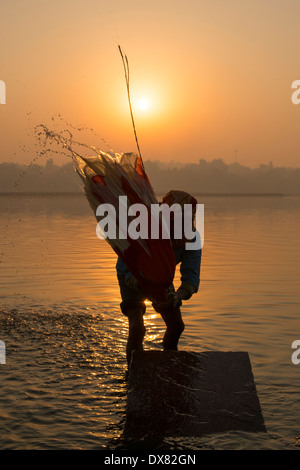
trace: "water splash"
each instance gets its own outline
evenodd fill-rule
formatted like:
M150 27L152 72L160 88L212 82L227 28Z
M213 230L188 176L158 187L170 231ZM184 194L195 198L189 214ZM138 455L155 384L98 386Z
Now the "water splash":
M39 160L54 157L61 161L61 157L72 158L76 156L82 157L81 151L84 149L89 152L99 154L101 151L99 147L84 143L80 140L89 139L99 140L104 146L110 154L116 153L103 137L99 136L92 127L78 126L66 121L59 112L51 117L51 126L41 123L27 129L27 137L33 138L35 150L31 159L14 183L14 187L17 191L23 179L26 174ZM24 143L18 148L24 153L32 153L32 145L29 146ZM31 114L28 112L27 116L31 121Z

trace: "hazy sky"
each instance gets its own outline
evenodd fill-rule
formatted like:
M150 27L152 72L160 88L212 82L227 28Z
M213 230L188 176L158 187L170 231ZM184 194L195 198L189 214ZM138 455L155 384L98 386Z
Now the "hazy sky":
M122 62L117 46L121 46L129 58L132 102L141 151L144 159L153 159L197 162L199 158L211 159L223 158L226 163L237 161L252 167L272 160L274 165L299 166L300 148L300 106L292 103L292 82L300 78L300 68L298 47L300 38L300 0L125 0L2 0L0 10L0 79L6 84L6 104L0 104L0 161L29 163L34 154L34 145L27 133L38 123L53 125L51 117L58 113L72 125L90 127L115 150L120 152L137 151L130 119ZM89 143L108 148L91 136ZM145 105L147 109L140 109L140 100ZM66 127L61 121L60 128Z

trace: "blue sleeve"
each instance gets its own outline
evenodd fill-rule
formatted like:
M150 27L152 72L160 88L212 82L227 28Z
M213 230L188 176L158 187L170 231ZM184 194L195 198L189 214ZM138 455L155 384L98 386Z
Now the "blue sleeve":
M189 291L191 295L198 291L200 282L200 269L201 263L202 249L197 250L184 250L180 266L181 280L181 288L185 288Z
M118 257L116 265L117 274L120 275L125 275L127 274L129 270L125 263L123 261L120 257Z
M116 270L118 275L125 275L126 277L127 278L131 276L132 276L132 274L127 266L119 256L116 265Z

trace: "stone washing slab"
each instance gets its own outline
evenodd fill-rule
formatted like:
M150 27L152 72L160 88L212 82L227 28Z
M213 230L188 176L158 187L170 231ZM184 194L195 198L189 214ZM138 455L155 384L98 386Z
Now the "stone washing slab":
M199 353L180 351L151 351L135 352L134 350L128 380L128 390L126 420L124 430L124 437L128 439L141 439L167 437L202 436L206 434L217 433L235 430L251 432L266 432L262 413L251 368L248 352L231 352L211 351Z

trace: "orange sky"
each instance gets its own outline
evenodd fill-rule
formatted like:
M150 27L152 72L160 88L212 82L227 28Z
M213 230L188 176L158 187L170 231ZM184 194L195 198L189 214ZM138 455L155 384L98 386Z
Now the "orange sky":
M38 123L51 124L51 117L58 113L68 122L76 126L92 127L116 152L137 151L130 119L122 62L116 45L121 44L129 59L131 78L131 96L141 151L144 159L153 159L197 162L199 158L212 159L222 157L227 164L235 161L235 148L239 163L253 167L272 160L274 165L299 166L300 134L300 105L291 104L292 82L300 78L300 67L298 56L300 4L298 0L189 0L140 1L136 0L14 0L1 3L0 34L0 79L6 83L6 105L0 105L0 161L29 163L33 155L33 143L26 133ZM148 110L139 110L137 102L141 98L149 100ZM101 145L106 150L105 144L91 139L90 144ZM55 163L66 161L55 156Z

